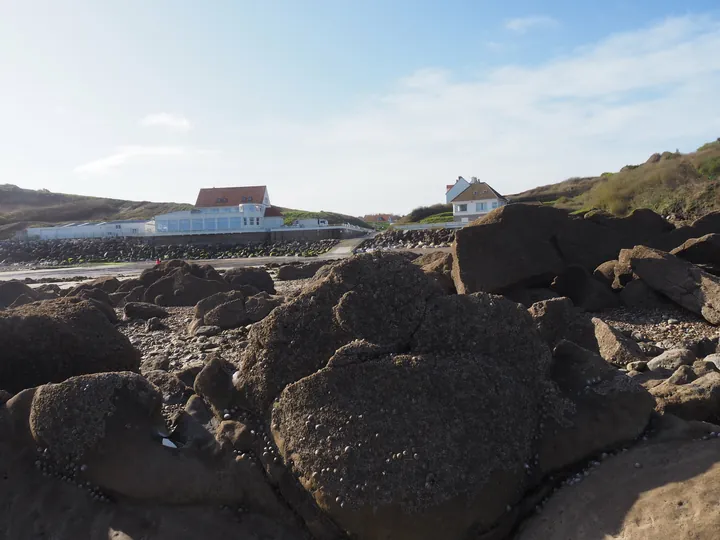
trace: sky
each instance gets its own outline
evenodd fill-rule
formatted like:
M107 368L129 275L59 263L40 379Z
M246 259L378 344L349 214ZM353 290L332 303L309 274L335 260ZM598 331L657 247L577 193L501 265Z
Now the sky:
M0 0L0 181L34 189L136 200L194 202L199 188L267 184L273 205L360 215L379 212L403 214L418 206L444 202L445 187L461 175L482 179L505 195L572 177L597 175L645 160L656 151L690 151L720 136L720 4L715 0L607 0L600 2L562 0L495 2L480 0L205 0L45 0Z

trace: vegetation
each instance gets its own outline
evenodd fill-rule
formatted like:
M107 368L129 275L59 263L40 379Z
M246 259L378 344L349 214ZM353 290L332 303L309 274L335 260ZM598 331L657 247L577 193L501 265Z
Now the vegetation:
M453 222L453 215L452 211L449 212L444 212L430 216L421 220L420 223L427 224L442 223Z
M398 223L417 223L432 216L445 213L452 213L452 204L435 204L435 205L419 207L414 209L407 215L402 218Z
M514 202L532 202L548 204L582 214L590 209L601 209L617 215L625 215L637 208L649 208L661 214L678 213L692 218L714 210L720 210L720 140L701 146L695 153L683 154L677 151L654 154L645 164L624 166L618 173L605 173L599 177L577 178L527 191L510 197Z

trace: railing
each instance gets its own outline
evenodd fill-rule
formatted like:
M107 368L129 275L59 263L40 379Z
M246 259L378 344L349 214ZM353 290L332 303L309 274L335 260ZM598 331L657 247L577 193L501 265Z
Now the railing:
M418 224L398 225L393 226L394 229L403 230L428 230L432 229L453 228L462 228L469 223L453 222L446 222L444 223Z

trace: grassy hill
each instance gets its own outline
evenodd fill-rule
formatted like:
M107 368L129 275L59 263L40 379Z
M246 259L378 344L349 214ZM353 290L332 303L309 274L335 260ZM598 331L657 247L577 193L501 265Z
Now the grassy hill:
M35 190L25 189L9 184L0 185L0 239L12 237L15 233L29 226L46 226L64 223L137 219L149 219L158 214L191 209L191 204L141 202L55 193L44 190ZM288 209L285 213L286 222L294 219L316 217L328 219L329 224L351 223L360 226L369 227L363 221L353 217L329 212L314 213Z
M326 219L329 225L339 225L347 223L361 227L372 229L372 226L357 217L326 211L315 212L284 208L280 208L283 214L284 220L286 225L290 225L296 219Z
M534 189L508 197L514 202L537 202L576 211L581 211L597 208L619 215L625 215L637 208L649 208L664 215L674 213L690 217L700 216L710 211L720 210L720 139L702 146L692 153L667 152L653 155L642 165L629 165L615 173L605 173L599 177L575 178L558 183Z

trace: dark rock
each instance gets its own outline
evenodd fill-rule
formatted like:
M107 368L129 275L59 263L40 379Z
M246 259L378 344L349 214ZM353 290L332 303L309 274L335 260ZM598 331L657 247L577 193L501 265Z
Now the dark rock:
M568 265L564 271L553 280L551 288L561 296L569 297L575 305L587 311L598 311L619 306L620 302L610 287L593 278L591 274L584 268L578 265Z
M231 378L232 374L235 370L233 366L224 360L218 355L212 355L204 367L196 377L194 383L194 387L195 393L202 397L205 401L211 405L217 414L229 407L232 401L234 391Z
M697 376L693 369L688 365L680 365L677 369L673 374L667 381L669 384L680 385L686 384L695 380Z
M219 334L223 330L218 326L199 326L194 329L193 334L197 336L202 336L211 337Z
M22 294L14 300L12 304L7 308L12 309L37 301L36 299L25 294Z
M528 308L536 303L547 300L560 297L556 292L548 288L519 288L507 291L502 294L507 298Z
M145 302L168 306L193 306L203 299L216 293L229 290L229 285L223 281L198 277L191 272L192 268L180 266L173 269L170 273L154 282L146 290L144 296Z
M323 261L314 262L298 265L291 264L281 266L278 270L277 279L285 281L305 279L312 278L319 269L327 263Z
M0 281L0 308L9 308L21 295L32 299L37 299L37 294L30 287L19 281Z
M193 394L192 389L185 384L175 375L163 370L157 370L144 373L145 378L159 389L163 397L163 402L167 405L184 405Z
M120 285L120 281L116 277L110 276L98 278L89 283L90 286L94 288L98 288L109 294L115 293Z
M223 276L225 281L230 285L233 290L237 290L246 285L250 285L261 291L264 291L270 294L275 294L275 287L271 276L264 268L235 268L227 271Z
M147 320L151 318L156 318L161 319L169 317L168 311L162 307L146 302L127 302L124 306L123 311L125 318L129 320L136 319Z
M595 336L595 328L591 319L579 309L575 307L569 298L556 298L533 304L528 310L540 335L549 347L553 348L563 340L567 340L593 352L599 352L597 340Z
M245 310L248 322L253 323L259 322L269 315L275 308L283 303L283 299L279 297L262 296L266 293L262 293L255 296L247 298L245 302Z
M627 283L620 291L620 300L624 306L632 308L658 308L667 306L669 302L652 289L642 280L637 279Z
M702 271L693 265L667 253L641 246L637 246L631 250L625 252L634 272L649 286L688 310L703 316L710 324L720 324L720 278L713 276Z
M150 332L162 330L166 328L161 319L157 317L151 317L147 320L146 327L146 331L150 331Z
M563 422L550 420L540 445L539 458L541 471L552 471L636 438L645 430L654 407L654 400L642 386L606 362L597 354L586 350L571 342L561 341L553 352L554 359L551 376L558 386L564 398L572 404Z
M145 287L140 279L130 279L126 280L120 281L115 293L119 293L123 292L128 293L134 289L138 287Z
M452 275L453 258L451 253L443 252L433 252L419 257L412 262L421 267L424 272L435 280L441 288L447 294L455 294L456 290Z
M194 387L195 380L197 376L202 370L205 366L204 362L200 361L195 361L184 365L183 367L178 370L174 372L177 377L189 387Z
M11 311L0 313L0 349L3 353L3 360L0 364L0 380L5 389L15 392L51 381L60 381L76 375L108 371L137 370L140 364L140 355L131 345L127 338L118 332L103 312L89 302L71 298L30 304Z
M617 260L611 260L605 262L600 265L594 270L593 275L597 280L609 287L612 287L615 279L615 268L618 262Z
M720 234L714 233L697 238L693 238L688 240L678 247L672 250L670 253L681 259L694 264L704 264L716 267L720 266Z

